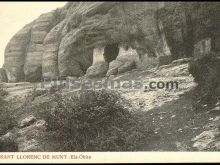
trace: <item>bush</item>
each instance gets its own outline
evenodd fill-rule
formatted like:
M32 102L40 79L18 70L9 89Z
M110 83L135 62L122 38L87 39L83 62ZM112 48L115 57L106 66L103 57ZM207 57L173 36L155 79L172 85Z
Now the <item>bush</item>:
M5 134L10 130L16 125L16 123L11 111L10 104L8 102L4 101L2 97L0 97L0 106L1 104L0 109L0 136Z
M201 99L202 102L206 104L215 104L216 101L219 96L218 88L220 87L220 60L215 53L209 53L192 61L191 62L189 66L189 71L192 75L194 78L194 80L197 84L198 82L198 98Z
M7 92L4 88L0 87L0 97L7 96L8 94L8 90Z
M9 140L1 140L0 138L0 152L17 152L18 150L18 146L15 141Z
M35 86L32 91L33 92L31 92L29 97L31 98L31 102L32 101L37 97L42 96L46 94L47 94L47 90L42 89L44 90L40 89L37 89Z
M13 128L17 124L15 119L12 114L12 109L11 111L10 103L9 103L3 99L3 95L4 96L8 95L8 92L1 87L0 88L0 137L5 134ZM7 140L3 140L0 138L0 148L0 152L13 152L17 151L17 144L13 141Z
M49 89L48 93L49 91L49 94L55 94L56 92L60 92L62 89L62 85L58 85L56 86L52 85Z
M48 125L48 130L53 131L57 131L55 134L59 140L63 142L63 148L60 150L69 151L120 151L137 150L144 143L146 143L146 138L148 133L147 129L143 128L144 123L139 120L136 116L125 107L130 105L117 93L110 92L104 90L100 91L84 91L74 92L74 94L70 96L67 96L59 94L55 94L54 100L55 100L57 106L48 108L46 112L42 113L42 117L47 121Z
M64 19L65 15L62 14L62 10L58 8L53 11L54 20L53 20L55 25Z

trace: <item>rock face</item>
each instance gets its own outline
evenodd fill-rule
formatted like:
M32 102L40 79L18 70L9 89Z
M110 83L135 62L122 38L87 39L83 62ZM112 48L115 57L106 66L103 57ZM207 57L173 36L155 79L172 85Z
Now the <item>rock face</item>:
M95 63L95 64L88 68L86 75L87 77L91 78L100 77L104 77L106 74L108 70L108 64L107 62L103 62L102 61Z
M56 79L59 75L58 64L58 55L59 47L61 40L61 30L63 29L64 25L64 21L62 21L53 28L46 36L44 40L44 50L42 58L42 69L43 77L46 78Z
M111 75L116 75L124 72L129 71L137 67L139 59L138 55L135 49L129 48L126 50L125 48L121 47L120 46L119 53L116 59L110 62L108 71L106 75L108 78Z
M0 83L3 82L7 82L8 80L7 81L7 76L5 70L2 68L0 68Z
M5 61L4 63L6 72L8 79L9 82L15 82L24 80L24 68L26 52L27 46L29 42L30 38L31 26L32 28L33 23L31 23L27 25L16 34L15 34L8 44L5 50Z
M197 50L197 43L204 39L211 38L212 51L219 51L219 28L220 24L219 17L219 11L220 5L219 3L201 2L164 2L157 14L158 19L162 22L162 28L165 33L165 37L171 52L173 59L177 59L183 57L189 57L193 56L194 48L194 44Z
M89 67L93 64L93 56L96 48L103 47L103 51L104 60L109 63L117 58L117 49L112 45L119 45L124 44L135 49L139 57L147 57L144 65L157 63L158 60L156 56L172 56L172 60L175 59L192 56L194 50L194 46L200 41L207 37L211 39L211 49L217 51L219 50L220 37L218 37L219 17L218 12L220 7L219 3L197 2L188 3L184 2L164 2L162 5L158 2L69 2L63 7L42 15L31 23L27 25L14 35L8 44L5 50L5 68L7 77L9 82L26 81L39 81L43 78L54 79L58 77L69 77L67 76L77 77L85 75ZM204 24L200 24L201 20Z
M157 42L158 37L152 40L146 35L157 36L156 29L156 20L153 18L158 5L157 3L143 2L136 3L136 2L123 3L117 2L69 2L64 7L42 15L31 23L22 28L10 41L5 51L5 66L6 72L9 82L26 81L39 81L42 77L45 78L54 79L58 77L64 77L71 76L78 77L84 75L89 67L93 64L93 49L97 47L104 47L107 49L108 45L123 43L128 43L133 46L133 41L138 40L138 43L143 45L144 38L149 38L148 47L153 50L152 44ZM109 63L108 59L112 57L105 53L105 58Z
M44 45L44 40L48 33L54 25L55 21L55 14L53 13L45 13L47 14L43 14L36 20L35 20L33 25L31 29L31 34L28 46L26 51L26 55L24 68L25 80L28 81L35 81L41 79L42 73L42 56L45 51L45 44L47 47L47 41Z

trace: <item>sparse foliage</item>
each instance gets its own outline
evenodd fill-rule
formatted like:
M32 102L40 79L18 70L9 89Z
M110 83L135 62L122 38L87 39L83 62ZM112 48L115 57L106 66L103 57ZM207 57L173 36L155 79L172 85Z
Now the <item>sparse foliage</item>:
M10 104L4 100L2 99L4 98L0 97L0 106L1 104L0 109L0 136L5 134L6 133L16 125L16 122L12 114Z
M220 78L220 58L219 60L215 53L209 53L191 62L189 66L189 71L192 75L193 76L196 83L198 83L198 91L199 93L197 98L201 100L203 103L211 105L212 104L216 103L219 96Z
M147 129L143 129L143 123L136 117L125 107L128 104L119 94L103 90L101 91L86 91L75 92L72 96L63 96L60 94L55 94L55 98L56 106L52 108L51 107L46 110L46 112L42 113L43 117L48 123L48 130L53 131L57 131L56 135L59 140L63 143L63 150L68 151L114 151L137 150L139 146L141 146L143 142L146 142L146 138L148 133Z
M3 97L8 95L8 91L6 90L2 87L0 87L0 97Z

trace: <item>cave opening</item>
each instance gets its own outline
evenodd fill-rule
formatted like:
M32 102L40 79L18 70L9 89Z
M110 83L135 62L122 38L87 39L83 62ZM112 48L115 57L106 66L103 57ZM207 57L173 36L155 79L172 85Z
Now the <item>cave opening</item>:
M109 63L117 58L117 57L119 53L119 48L117 43L113 44L106 45L105 49L104 47L104 55L103 53L104 59L105 61Z

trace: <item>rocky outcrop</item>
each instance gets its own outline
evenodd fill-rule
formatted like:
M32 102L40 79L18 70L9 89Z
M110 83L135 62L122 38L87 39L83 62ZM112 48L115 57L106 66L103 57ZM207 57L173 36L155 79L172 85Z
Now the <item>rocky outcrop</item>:
M28 117L24 119L20 122L19 127L22 128L29 126L35 122L36 120L36 118L35 117L31 115L31 116Z
M108 66L109 67L107 62L99 61L101 62L98 62L93 65L87 69L87 71L86 76L90 78L103 77L105 76L108 70Z
M215 152L216 151L219 151L220 149L219 143L219 139L215 137L218 137L219 135L219 130L217 129L213 129L215 130L208 130L203 132L199 135L197 136L193 139L191 140L194 142L193 146L196 150L201 151L210 150L210 148L213 148ZM216 148L212 147L213 143L214 143L214 144Z
M219 11L220 5L219 3L203 2L164 2L161 8L157 13L158 20L162 21L163 29L169 47L172 55L173 59L176 59L186 57L190 57L194 56L194 44L197 50L197 43L204 39L211 38L212 51L219 51L219 32L218 27L220 26L219 17Z
M131 2L127 3L115 2L78 2L74 3L70 2L62 8L56 10L42 15L30 24L26 26L13 37L6 48L5 55L5 67L9 82L26 81L38 81L43 77L53 79L57 77L64 77L71 76L78 77L84 75L93 62L93 49L97 47L104 47L113 44L126 43L135 47L138 45L133 44L135 40L140 45L144 45L146 44L149 50L142 46L145 52L151 52L154 48L155 43L157 43L156 20L153 15L157 9L157 3L145 2ZM146 38L149 42L143 42ZM108 59L109 55L104 58Z
M108 71L106 75L108 78L111 75L116 75L127 71L131 71L133 69L137 67L139 59L138 55L135 49L129 48L126 50L125 48L121 47L120 48L119 53L117 58L111 62L110 62Z
M220 116L219 115L217 116L209 119L210 122L204 126L204 131L192 139L190 140L193 142L193 146L194 150L199 151L220 151L220 140L219 136L220 136L219 124L220 120ZM216 111L219 111L219 105L215 107L217 108L218 106L218 110ZM217 113L219 114L219 112Z
M23 72L25 62L26 60L25 59L27 46L29 42L31 33L31 28L33 24L34 23L30 23L23 28L17 33L15 34L6 47L5 52L5 59L4 64L6 72L8 79L9 82L15 82L24 80L24 70Z
M19 128L16 127L14 128L4 135L0 137L0 141L1 145L4 144L0 148L3 147L2 150L4 151L17 152L37 152L42 151L42 152L47 150L47 147L45 147L47 142L43 142L47 140L44 139L46 133L46 129L47 123L43 120L38 120L33 116L28 116L28 117L22 120L19 124Z
M197 43L206 38L210 38L211 42L211 51L218 51L220 40L218 28L219 26L219 17L218 13L220 5L216 3L200 2L164 2L162 6L157 2L68 2L64 7L42 15L31 23L22 28L10 41L7 46L5 52L5 69L9 82L26 81L39 81L42 77L52 79L59 77L66 77L70 76L77 77L85 75L88 68L93 64L93 53L95 49L100 47L106 49L103 53L105 61L109 63L117 57L117 50L114 54L108 55L107 50L110 45L119 45L124 44L135 49L139 57L145 59L144 66L150 65L155 66L158 62L157 56L171 56L173 60L185 57L192 57L194 52L194 45L198 48Z
M58 61L58 55L59 47L61 40L61 32L66 22L62 21L53 28L47 35L44 40L44 50L42 58L42 69L43 77L45 78L56 79L58 76L59 78Z
M45 51L45 46L43 42L46 36L51 29L54 25L55 19L53 12L51 13L42 14L37 20L35 20L33 25L31 29L31 34L28 46L26 51L26 55L24 69L25 80L28 81L33 81L40 80L42 76L42 56Z

